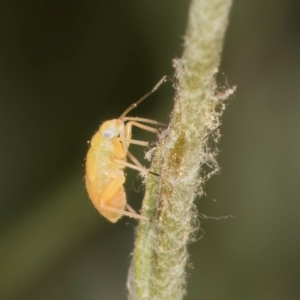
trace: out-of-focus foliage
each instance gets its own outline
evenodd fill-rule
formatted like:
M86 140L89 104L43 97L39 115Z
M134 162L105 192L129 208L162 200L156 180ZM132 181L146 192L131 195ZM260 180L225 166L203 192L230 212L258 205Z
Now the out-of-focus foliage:
M0 11L0 163L0 266L0 300L59 299L72 300L90 299L126 299L125 285L136 221L126 218L114 225L108 223L94 210L84 191L84 159L87 149L87 142L102 121L117 117L129 105L146 92L164 73L172 77L172 59L181 55L182 36L185 30L188 1L173 0L157 1L13 1L3 0ZM225 45L219 79L220 85L238 85L236 97L229 102L223 120L219 160L223 175L212 178L206 186L207 197L198 201L201 212L213 216L235 215L234 219L201 221L206 236L199 242L191 245L191 265L187 299L298 299L300 270L299 239L300 217L299 153L300 103L300 42L299 1L268 0L264 1L235 1ZM167 83L132 114L167 122L172 105L172 85ZM135 172L128 171L127 193L129 203L139 208L138 192L143 190ZM137 153L144 153L139 147L135 147ZM152 139L152 134L142 138Z

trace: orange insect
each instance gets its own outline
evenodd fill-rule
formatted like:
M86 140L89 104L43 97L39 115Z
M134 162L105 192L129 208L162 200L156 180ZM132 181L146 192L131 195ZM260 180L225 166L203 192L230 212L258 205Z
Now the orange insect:
M92 202L96 208L105 218L114 223L124 215L143 220L148 220L147 217L136 213L126 202L126 196L123 185L125 181L124 168L128 167L144 173L151 173L148 169L144 168L138 161L129 151L130 144L134 144L144 146L148 146L148 142L132 139L132 125L157 134L157 129L141 123L160 125L164 124L153 120L136 117L126 117L128 113L132 110L151 94L156 91L161 84L165 81L166 75L155 85L153 89L125 110L118 119L109 120L103 123L91 139L86 161L86 177L85 177L87 192ZM127 162L127 158L131 159L132 163Z

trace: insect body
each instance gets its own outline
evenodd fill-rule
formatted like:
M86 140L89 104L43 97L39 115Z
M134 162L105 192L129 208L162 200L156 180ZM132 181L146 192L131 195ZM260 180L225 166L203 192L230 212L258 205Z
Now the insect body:
M144 168L138 161L128 150L130 144L134 144L143 146L147 146L149 142L131 139L132 125L157 134L157 129L142 123L161 125L165 125L156 121L143 118L131 117L126 117L127 114L157 89L165 80L165 75L156 85L152 90L124 111L124 113L117 119L110 120L103 123L90 141L90 148L88 151L86 161L86 187L90 198L96 208L105 218L114 223L123 215L148 221L147 217L138 214L126 203L126 197L123 185L125 181L124 168L127 167L146 173L151 173L149 170ZM133 163L127 162L128 157Z

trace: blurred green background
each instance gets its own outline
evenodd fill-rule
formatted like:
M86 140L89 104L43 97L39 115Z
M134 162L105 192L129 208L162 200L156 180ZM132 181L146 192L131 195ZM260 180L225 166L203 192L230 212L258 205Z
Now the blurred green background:
M126 299L126 277L133 245L136 221L126 218L113 225L100 216L89 201L84 186L84 158L88 148L87 143L102 121L120 116L125 108L144 94L164 75L173 76L172 59L181 55L189 1L175 0L104 1L88 0L66 0L14 1L2 0L0 6L0 194L0 300L23 300L94 300ZM300 138L300 2L295 0L238 1L234 2L224 48L219 83L239 86L235 98L229 101L223 120L219 160L222 175L213 177L205 187L207 196L198 201L199 209L208 216L234 215L234 219L201 221L205 236L190 246L191 260L188 270L188 300L251 299L255 300L300 299L300 173ZM168 82L131 114L168 122L173 103L172 83ZM143 188L136 172L129 171L126 187L129 202L138 209L142 198ZM144 150L137 147L136 151L142 158ZM155 137L150 134L147 139L155 141Z

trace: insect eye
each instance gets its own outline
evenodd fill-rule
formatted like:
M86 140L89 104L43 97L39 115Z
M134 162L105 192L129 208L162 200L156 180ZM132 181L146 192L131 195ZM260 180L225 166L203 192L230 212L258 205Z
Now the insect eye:
M109 129L105 130L102 132L102 136L106 139L110 139L114 137L115 135L115 131L111 130L107 130Z

